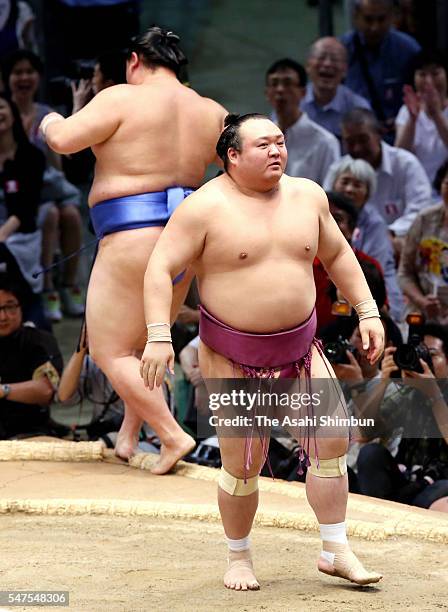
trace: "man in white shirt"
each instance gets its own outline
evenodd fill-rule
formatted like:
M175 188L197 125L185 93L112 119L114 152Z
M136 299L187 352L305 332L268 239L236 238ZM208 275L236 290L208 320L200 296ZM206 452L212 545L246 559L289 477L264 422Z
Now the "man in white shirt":
M340 158L340 146L335 136L310 119L299 107L300 103L305 96L307 76L303 66L291 59L283 59L274 63L268 70L266 74L266 96L275 112L276 122L285 135L288 151L288 162L286 168L286 174L295 177L308 178L322 185L324 179L331 164Z
M343 144L348 154L355 159L363 159L371 164L376 171L377 181L376 191L369 201L382 215L386 221L392 236L397 238L394 242L396 249L399 249L401 240L405 236L417 213L431 204L431 187L425 171L420 163L412 153L389 145L381 139L380 126L373 113L365 109L354 109L345 115L342 122L342 136Z

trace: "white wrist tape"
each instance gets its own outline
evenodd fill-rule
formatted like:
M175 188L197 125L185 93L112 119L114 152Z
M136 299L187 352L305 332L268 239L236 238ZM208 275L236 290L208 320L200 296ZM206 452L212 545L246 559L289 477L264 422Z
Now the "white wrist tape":
M379 311L377 306L375 300L371 299L367 299L362 301L354 306L355 309L360 321L367 318L377 317L378 319L380 316Z
M147 339L147 343L158 342L172 342L170 327L170 323L152 323L147 325L147 330L148 334Z
M54 122L62 120L63 118L61 115L57 114L47 115L43 120L41 124L41 131L44 137L46 137L46 131L49 125Z

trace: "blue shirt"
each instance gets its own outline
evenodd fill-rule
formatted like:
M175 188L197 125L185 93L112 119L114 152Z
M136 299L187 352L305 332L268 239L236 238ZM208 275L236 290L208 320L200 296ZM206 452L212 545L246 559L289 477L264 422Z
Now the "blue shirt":
M386 118L395 118L401 106L403 97L402 89L407 80L413 59L421 49L420 45L410 35L391 29L386 35L378 49L372 50L366 47L362 34L359 34L362 47L364 51L372 78ZM355 30L342 35L341 40L347 49L349 58L348 72L344 83L354 91L366 98L372 104L367 83L364 77L359 59L355 51Z
M362 108L371 109L369 102L363 97L359 95L344 85L339 85L336 91L336 95L326 106L319 106L315 100L312 83L308 83L305 97L302 99L301 108L307 114L310 119L334 134L340 141L341 137L341 120L344 114L355 108Z
M367 203L362 209L358 216L357 225L353 233L351 241L352 246L362 251L379 262L383 270L384 277L391 314L394 320L401 321L404 305L403 295L399 286L392 245L388 235L388 229L386 223L381 215L371 204Z

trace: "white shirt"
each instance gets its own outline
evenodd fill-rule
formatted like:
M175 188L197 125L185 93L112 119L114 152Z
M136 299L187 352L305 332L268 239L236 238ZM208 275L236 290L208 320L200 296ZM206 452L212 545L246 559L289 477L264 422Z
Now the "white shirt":
M427 115L425 111L421 110L418 115L415 127L415 133L413 145L413 151L421 163L425 170L431 183L433 182L438 169L448 157L448 147L445 145L438 132L435 122ZM396 120L396 126L404 126L409 120L409 111L404 104L398 114ZM443 110L444 117L448 120L448 107Z
M368 202L378 210L385 220L390 230L395 232L397 236L404 236L418 213L432 204L430 183L425 171L415 155L406 150L394 147L382 141L381 145L382 151L382 159L380 167L376 170L377 182L377 189ZM326 179L323 189L332 189Z
M306 113L303 113L296 123L286 130L286 146L288 154L288 162L284 173L291 176L310 179L322 185L323 181L331 164L340 159L340 146L336 137L327 130L309 119Z

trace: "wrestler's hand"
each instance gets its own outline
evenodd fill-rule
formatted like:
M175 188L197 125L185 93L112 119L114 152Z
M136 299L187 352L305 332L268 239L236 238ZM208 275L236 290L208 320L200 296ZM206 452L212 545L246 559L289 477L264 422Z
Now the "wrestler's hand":
M371 317L366 319L362 319L359 323L359 329L362 341L363 349L367 352L366 356L370 364L373 365L381 356L384 350L384 327L379 317Z
M174 351L171 342L152 342L147 343L141 359L140 368L140 374L143 379L144 385L153 391L154 386L160 387L163 381L165 373L167 367L172 374L174 374Z

